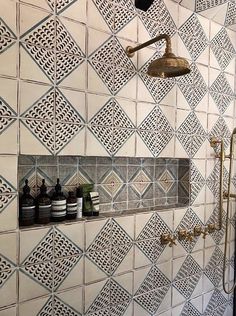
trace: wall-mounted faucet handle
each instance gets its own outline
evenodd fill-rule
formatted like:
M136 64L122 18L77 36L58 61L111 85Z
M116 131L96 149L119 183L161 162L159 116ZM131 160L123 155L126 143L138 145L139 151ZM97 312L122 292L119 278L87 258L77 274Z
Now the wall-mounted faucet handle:
M203 239L206 239L206 237L208 234L208 228L207 227L202 231Z
M215 223L210 223L209 225L208 223L207 229L210 235L212 233L216 230L216 226Z
M197 237L201 235L203 233L202 228L200 225L198 225L194 227L194 236Z
M187 236L187 230L185 229L180 229L178 232L178 239L181 240L185 240Z
M187 241L192 242L194 237L193 233L190 231L188 231L187 234L186 239Z
M176 236L172 235L169 233L166 234L162 234L161 237L161 243L162 245L166 245L169 244L169 247L173 247L171 246L176 245L175 239L176 241Z

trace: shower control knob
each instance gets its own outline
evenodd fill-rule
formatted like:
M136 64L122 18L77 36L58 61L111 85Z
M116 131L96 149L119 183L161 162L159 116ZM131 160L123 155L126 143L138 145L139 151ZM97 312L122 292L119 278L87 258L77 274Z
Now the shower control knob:
M176 241L175 243L176 237L174 236L173 235L169 242L169 247L173 247L171 246L176 245Z
M186 237L187 241L192 242L193 241L193 237L194 237L192 232L188 232Z
M206 237L208 234L208 229L206 227L202 233L203 235L203 239L206 239Z

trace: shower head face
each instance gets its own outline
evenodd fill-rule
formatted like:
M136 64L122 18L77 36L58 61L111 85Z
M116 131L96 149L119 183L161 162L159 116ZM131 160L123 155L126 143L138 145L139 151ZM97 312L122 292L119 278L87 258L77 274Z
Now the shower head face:
M148 75L154 77L167 78L181 76L190 73L190 66L187 60L183 58L179 57L177 57L172 53L165 53L162 57L152 61L148 68L148 72L147 70Z

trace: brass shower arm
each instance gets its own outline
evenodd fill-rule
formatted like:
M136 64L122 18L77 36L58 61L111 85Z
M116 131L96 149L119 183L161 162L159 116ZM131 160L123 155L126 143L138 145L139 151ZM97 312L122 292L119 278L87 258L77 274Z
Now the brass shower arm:
M126 53L128 57L133 57L135 52L152 44L163 39L166 41L166 45L165 54L170 54L172 53L171 42L170 36L166 34L162 34L146 42L135 47L128 46L126 49Z

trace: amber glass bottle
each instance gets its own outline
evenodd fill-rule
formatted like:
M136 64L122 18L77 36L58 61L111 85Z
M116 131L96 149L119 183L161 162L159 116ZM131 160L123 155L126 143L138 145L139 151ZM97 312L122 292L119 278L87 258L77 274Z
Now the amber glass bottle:
M65 220L66 216L66 198L61 190L61 187L59 179L57 179L57 183L55 187L55 191L52 198L52 204L51 217L53 221L61 221Z
M40 224L46 224L50 222L51 214L51 200L48 194L47 193L47 188L45 184L45 179L43 179L42 182L42 184L40 188L40 193L37 198L36 203L37 208L36 209L36 222Z
M72 190L71 192L70 190L69 195L67 199L67 213L66 218L69 219L76 219L77 215L77 199L75 194Z
M35 222L35 202L34 198L30 195L30 188L28 185L28 181L26 178L25 182L25 186L23 188L23 194L20 199L20 205L19 218L19 222L21 226L26 226L33 225Z

